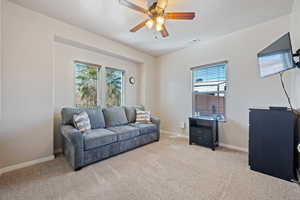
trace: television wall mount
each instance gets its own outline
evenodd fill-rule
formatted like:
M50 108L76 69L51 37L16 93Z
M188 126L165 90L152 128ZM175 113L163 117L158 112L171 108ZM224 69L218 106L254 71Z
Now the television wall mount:
M297 57L298 58L297 61L294 61L296 66L296 67L300 69L300 49L298 49L294 55L293 53L293 58Z

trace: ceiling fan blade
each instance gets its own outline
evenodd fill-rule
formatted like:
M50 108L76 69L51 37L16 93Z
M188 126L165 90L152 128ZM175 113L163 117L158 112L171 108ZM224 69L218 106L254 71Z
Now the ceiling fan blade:
M168 12L170 13L166 13L165 16L166 19L181 20L191 20L195 18L195 13L193 12Z
M164 38L169 36L169 34L165 26L166 25L162 25L162 30L160 32Z
M166 9L166 8L168 4L168 0L157 0L157 6L162 9Z
M149 20L150 19L148 19L144 21L139 24L130 30L130 32L135 32L139 30L144 27Z
M150 12L148 10L141 7L130 2L126 0L119 0L119 3L127 7L142 13L147 14Z

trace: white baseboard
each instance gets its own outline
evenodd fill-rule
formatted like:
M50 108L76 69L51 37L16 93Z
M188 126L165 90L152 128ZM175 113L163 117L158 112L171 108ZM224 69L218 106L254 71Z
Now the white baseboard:
M0 169L0 176L5 173L13 171L19 169L31 166L45 162L55 159L54 155L50 156L34 160L26 162L25 162L18 164L10 166Z
M242 152L248 153L248 149L246 148L236 146L222 143L220 143L219 146L234 150Z
M248 153L248 149L246 148L240 147L233 145L226 144L222 143L220 143L219 146L234 150L243 152ZM175 132L164 130L160 130L161 133L173 136L179 137L183 137L188 138L188 137L189 136L185 135Z

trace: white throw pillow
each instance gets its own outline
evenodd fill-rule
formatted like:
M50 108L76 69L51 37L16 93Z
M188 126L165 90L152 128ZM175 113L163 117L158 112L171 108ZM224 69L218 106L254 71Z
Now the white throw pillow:
M146 111L136 110L136 123L149 123L151 122L151 118L150 111Z
M86 131L91 129L91 126L89 117L87 113L88 112L81 112L80 114L76 115L73 116L73 122L76 128L82 132Z

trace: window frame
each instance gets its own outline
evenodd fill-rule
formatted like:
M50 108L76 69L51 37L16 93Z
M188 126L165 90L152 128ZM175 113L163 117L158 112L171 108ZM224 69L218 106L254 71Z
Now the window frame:
M226 85L224 93L224 119L218 120L220 122L226 122L227 120L227 100L229 84L228 73L229 62L226 60L224 61L222 61L209 64L202 65L190 68L191 72L191 87L192 105L192 116L194 116L195 103L194 100L193 96L194 90L194 71L201 68L208 67L213 67L219 65L225 65L225 81ZM203 93L205 93L204 91Z
M86 107L84 106L78 106L76 103L76 96L77 98L76 91L76 64L86 65L90 65L98 69L98 75L99 79L97 81L97 106L102 106L103 103L102 98L102 93L103 89L102 82L103 77L102 76L102 72L103 66L98 64L91 63L77 60L74 60L73 63L73 99L74 97L73 103L74 107Z
M118 68L112 67L108 67L104 65L97 64L78 60L74 60L73 63L72 67L73 71L73 103L74 107L79 107L77 106L76 105L76 64L89 65L91 65L99 69L98 74L99 80L98 78L97 91L97 106L107 107L106 106L106 96L107 90L106 73L107 69L109 70L113 70L122 72L122 84L121 101L121 105L119 106L124 106L126 103L126 87L127 89L126 83L127 75L126 70Z
M122 79L121 83L122 81L121 92L121 105L119 106L124 106L126 101L125 100L126 94L125 96L126 89L125 91L126 87L126 80L125 82L126 78L126 72L125 70L113 67L105 67L104 73L104 77L103 79L105 84L104 89L104 103L106 108L107 106L107 82L106 80L107 70L111 70L118 71L122 73Z

